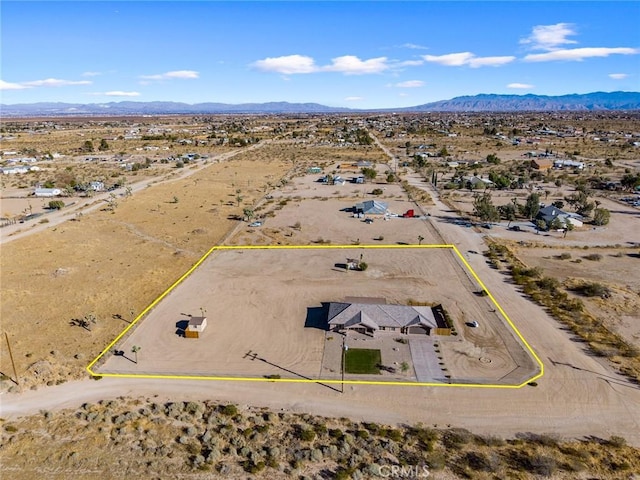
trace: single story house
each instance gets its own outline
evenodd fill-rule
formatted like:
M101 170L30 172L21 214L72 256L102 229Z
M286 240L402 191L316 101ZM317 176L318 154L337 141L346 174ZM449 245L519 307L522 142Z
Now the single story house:
M474 188L487 188L492 187L496 184L490 180L476 176L466 176L462 177L465 187L469 184Z
M536 220L543 220L549 228L556 219L560 224L562 229L569 223L576 227L583 227L583 217L577 214L566 212L550 204L550 206L546 206L540 209L536 217Z
M585 168L585 163L583 162L576 161L572 160L558 159L553 162L553 164L554 168L558 169L567 168L575 168L581 170Z
M552 168L553 164L552 164L551 160L544 158L538 158L531 160L531 167L539 171L546 171Z
M369 200L356 204L353 208L354 214L359 215L371 215L382 216L387 214L388 210L388 204L377 200Z
M62 194L62 190L59 188L36 188L34 194L37 197L52 197L59 196Z
M190 317L187 328L185 330L185 338L199 338L207 326L207 317Z
M321 168L317 166L312 166L314 167L310 167L307 171L307 173L312 174L316 174L321 173L322 169Z
M442 307L389 305L385 304L356 303L331 302L328 306L328 326L331 331L342 332L353 331L374 336L386 333L396 334L441 335L450 335L451 331L447 325Z

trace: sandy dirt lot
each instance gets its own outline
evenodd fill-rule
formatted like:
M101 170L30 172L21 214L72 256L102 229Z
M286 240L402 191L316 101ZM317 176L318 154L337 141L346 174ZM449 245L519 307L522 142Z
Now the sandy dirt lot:
M237 188L242 188L244 202L250 205L263 195L266 183L284 175L290 167L277 160L269 161L269 146L264 146L265 152L257 169L256 153L248 152L228 162L212 164L186 178L149 185L120 202L114 213L97 209L74 221L69 220L38 226L41 230L2 245L1 265L2 299L0 310L3 328L11 340L17 369L28 385L38 382L56 384L84 374L84 366L96 355L145 307L192 265L213 245L223 240L238 224L231 216L243 212L235 200ZM90 330L71 326L69 322L91 314L97 318L97 323L89 326ZM11 367L7 350L2 348L1 371L7 375ZM244 184L238 187L231 186L238 177L244 178ZM11 382L3 382L3 388L11 388ZM24 335L26 331L38 333L32 336Z
M127 356L111 355L98 373L123 373L226 376L259 376L280 374L284 377L326 378L321 370L325 333L318 328L304 328L310 309L319 309L323 302L344 301L346 296L385 298L389 304L406 304L410 299L444 305L454 319L459 335L439 338L444 358L453 382L482 383L496 381L514 382L514 376L522 382L538 373L534 362L524 353L497 312L492 312L490 300L473 294L478 289L463 270L451 249L430 248L348 249L286 249L272 250L226 250L216 252L152 311L126 340L114 347L125 352ZM186 339L176 334L177 323L188 319L187 314L198 316L205 312L210 324L201 339ZM365 272L349 272L334 266L361 255L370 266ZM137 364L130 360L133 345L142 347ZM472 318L480 321L481 327L476 329L465 326ZM250 353L257 353L265 362L253 361ZM393 346L393 334L386 341Z
M518 256L529 265L542 268L547 275L557 278L571 289L571 285L577 282L592 282L606 286L610 292L609 298L590 297L574 294L574 296L584 302L588 310L604 321L607 326L617 332L630 342L640 347L640 278L637 274L640 254L637 247L617 248L567 248L561 249L553 248L518 248ZM571 256L563 260L559 256L563 254Z

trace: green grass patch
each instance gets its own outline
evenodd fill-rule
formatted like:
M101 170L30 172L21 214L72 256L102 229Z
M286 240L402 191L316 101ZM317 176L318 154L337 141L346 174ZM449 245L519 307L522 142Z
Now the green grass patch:
M345 352L345 372L353 374L379 374L381 370L377 367L381 362L381 357L380 350L374 349L361 349L351 348Z

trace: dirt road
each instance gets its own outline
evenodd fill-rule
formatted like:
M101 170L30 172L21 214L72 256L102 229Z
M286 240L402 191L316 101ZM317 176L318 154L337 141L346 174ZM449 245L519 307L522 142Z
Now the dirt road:
M104 192L88 198L79 198L69 206L50 214L46 215L47 223L19 223L3 227L0 231L0 244L5 244L12 241L55 226L74 218L78 214L87 214L99 208L103 208L108 200L110 195L114 194L119 198L124 197L126 186L111 192ZM188 177L200 171L213 163L217 163L228 160L241 153L263 147L271 142L271 140L265 140L251 146L211 157L210 162L206 164L201 164L194 168L186 168L173 171L158 178L151 178L128 185L131 195L154 184L177 181Z

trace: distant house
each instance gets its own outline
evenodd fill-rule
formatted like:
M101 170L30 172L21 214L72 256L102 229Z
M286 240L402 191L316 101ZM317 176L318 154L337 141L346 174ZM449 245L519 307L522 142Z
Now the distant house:
M346 180L339 176L335 176L332 181L333 185L340 186L341 186L345 185L346 181Z
M203 333L207 326L207 317L190 317L187 327L185 330L185 338L199 338L202 333Z
M353 212L357 215L382 216L387 214L388 210L388 204L377 200L369 200L356 204L353 208Z
M394 334L437 335L450 335L451 331L447 325L442 307L389 305L385 304L355 303L331 302L328 306L328 326L331 331L344 332L352 331L375 336L387 333Z
M320 167L316 166L312 167L310 167L307 171L307 173L312 174L316 174L321 173L322 169Z
M5 160L9 163L34 163L38 160L34 157L21 157L19 158L13 158Z
M575 227L579 227L583 226L583 217L577 214L565 212L552 205L541 208L536 216L536 220L543 220L546 224L548 229L554 222L559 224L562 229L569 223Z
M551 160L544 158L536 158L532 160L531 161L531 167L539 171L546 171L552 168L553 164L552 164Z
M2 173L8 175L8 174L12 174L27 173L30 169L29 167L25 166L14 166L12 167L5 167L1 169Z
M567 168L575 168L581 170L585 168L585 164L586 163L573 160L568 160L558 159L553 162L553 164L554 168L558 169Z
M103 182L99 181L94 181L90 183L90 187L92 190L97 192L100 191L104 190L105 186Z
M468 176L463 178L464 184L466 185L470 184L474 188L486 188L493 187L495 184L491 180L482 178L477 176Z
M36 188L33 194L37 197L54 197L59 196L62 194L62 190L59 188Z

